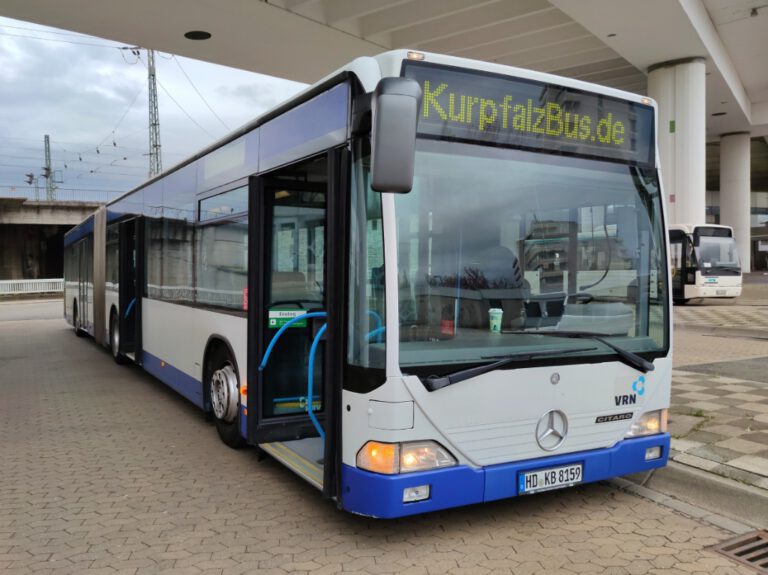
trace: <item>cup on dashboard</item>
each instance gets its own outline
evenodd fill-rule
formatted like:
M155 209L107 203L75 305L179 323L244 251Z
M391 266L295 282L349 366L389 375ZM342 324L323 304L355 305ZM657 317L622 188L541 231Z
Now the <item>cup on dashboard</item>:
M489 317L490 331L493 333L500 333L502 320L503 310L499 308L491 308L489 311Z

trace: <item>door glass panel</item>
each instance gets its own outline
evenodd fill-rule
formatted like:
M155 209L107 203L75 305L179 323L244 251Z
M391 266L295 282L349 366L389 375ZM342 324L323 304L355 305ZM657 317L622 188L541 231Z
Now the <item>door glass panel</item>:
M267 221L271 223L270 236L267 241L270 262L266 286L265 346L269 344L280 328L293 317L307 312L325 309L324 289L325 285L326 181L312 182L309 176L299 182L272 180L267 190ZM308 362L315 329L325 323L322 317L318 322L302 321L287 329L273 349L263 375L262 400L262 418L306 413L310 402L308 395ZM314 412L322 412L324 350L325 344L320 342L315 354L312 401ZM308 165L308 172L321 173L325 177L325 159Z
M682 297L682 288L683 272L682 263L683 247L682 242L670 242L670 264L672 276L672 284L675 297Z
M325 193L297 191L279 190L274 193L273 221L272 268L269 307L285 304L304 309L322 307L323 298L325 245Z

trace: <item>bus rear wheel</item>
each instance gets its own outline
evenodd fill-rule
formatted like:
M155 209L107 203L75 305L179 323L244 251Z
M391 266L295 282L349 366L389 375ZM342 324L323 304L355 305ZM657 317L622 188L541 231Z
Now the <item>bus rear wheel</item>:
M77 337L84 337L84 332L80 328L79 323L78 304L76 298L73 302L73 318L74 332Z
M246 443L240 432L240 421L239 382L234 362L225 346L221 345L212 350L209 362L207 387L210 395L210 402L217 431L222 441L228 446L234 449L245 447Z
M110 329L109 336L110 348L114 361L118 364L126 364L126 358L120 351L120 340L119 319L115 310L113 308L110 315Z

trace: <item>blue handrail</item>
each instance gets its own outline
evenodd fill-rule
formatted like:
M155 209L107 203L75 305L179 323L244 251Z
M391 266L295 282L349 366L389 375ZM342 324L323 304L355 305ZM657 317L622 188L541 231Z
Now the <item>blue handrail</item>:
M307 396L309 399L307 407L307 412L313 425L323 440L325 439L325 433L316 417L314 413L313 397L314 385L314 365L317 349L321 340L327 329L327 322L318 331L313 340L310 350L308 361L308 383ZM327 317L327 312L310 312L293 318L284 324L278 331L270 342L258 369L259 371L263 371L266 366L272 351L276 343L286 330L293 324L304 319L315 317ZM379 336L386 330L386 326L381 326L381 318L377 312L370 310L369 311L378 321L380 326L366 335L367 340L375 336Z
M381 326L368 333L366 336L366 340L369 341L374 337L377 337L377 343L381 343L381 334L386 331L386 326Z
M308 401L308 398L304 396L292 396L294 397L289 397L273 398L273 403L295 402ZM321 399L319 395L313 398L313 401Z
M380 314L374 310L369 309L368 314L373 317L376 321L376 329L372 332L368 334L367 338L369 341L371 334L375 333L378 337L377 338L377 343L381 343L381 338L380 336L383 332L382 325L383 327L383 322L382 318Z
M276 343L289 327L293 324L304 319L315 317L327 317L327 312L311 312L294 317L284 324L278 331L272 339L269 344L262 360L259 366L258 371L264 371L271 353Z
M327 328L327 323L325 323L318 331L313 341L310 351L308 363L308 390L307 394L311 399L313 396L314 374L314 365L315 357L318 345ZM308 402L307 410L308 414L315 428L318 432L322 440L325 440L325 433L314 414L314 406L312 401Z
M127 319L136 301L136 300L135 296L130 302L126 309L124 316L125 319Z

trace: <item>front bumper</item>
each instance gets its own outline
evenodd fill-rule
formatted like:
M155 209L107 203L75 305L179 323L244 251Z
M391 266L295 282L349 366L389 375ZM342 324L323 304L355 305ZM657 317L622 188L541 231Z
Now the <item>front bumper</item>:
M574 453L477 468L460 466L432 471L395 475L376 474L346 465L342 466L342 505L345 510L362 515L383 518L393 518L518 496L518 475L522 472L577 463L583 463L583 484L662 467L667 463L670 441L670 435L665 433L646 437L624 440L609 448ZM408 503L402 503L403 489L430 484L430 498L423 501ZM646 448L661 447L661 457L650 461L645 461Z
M684 289L685 299L710 298L733 298L741 296L742 286L727 286L714 284L712 284L702 286L686 285Z

